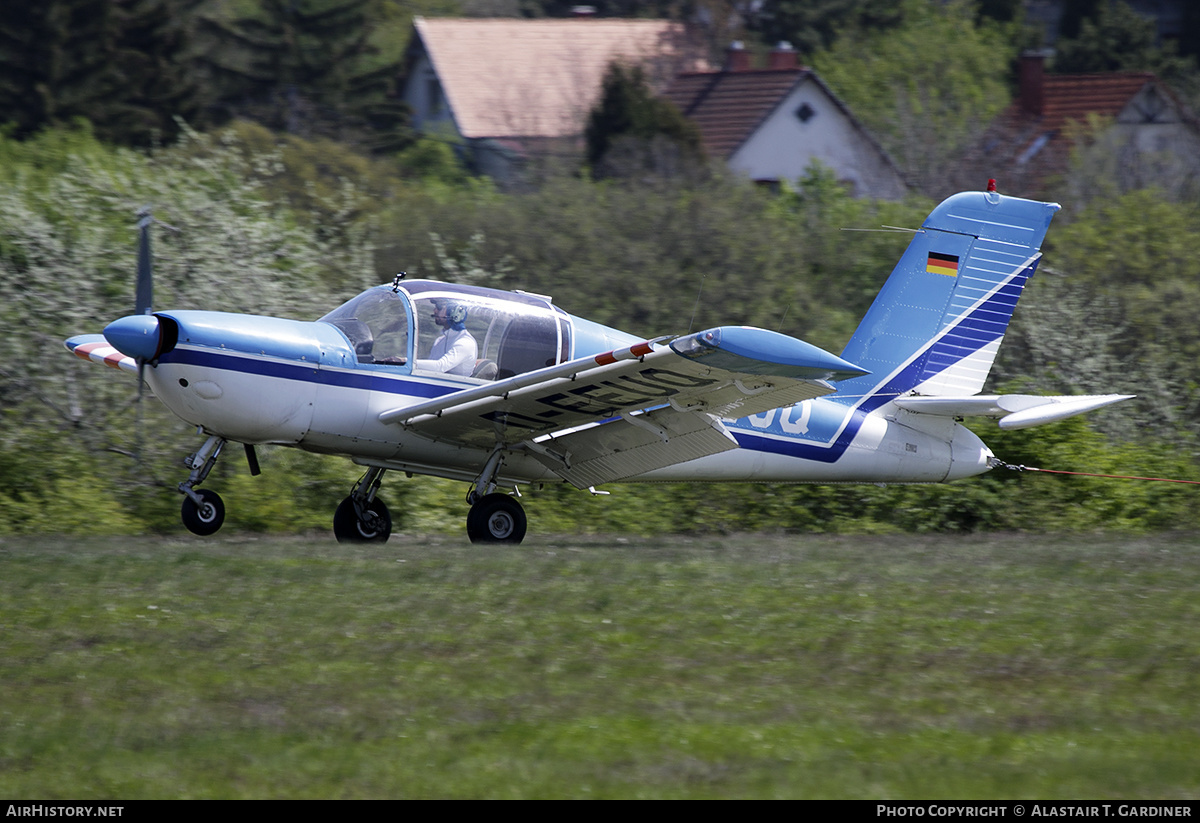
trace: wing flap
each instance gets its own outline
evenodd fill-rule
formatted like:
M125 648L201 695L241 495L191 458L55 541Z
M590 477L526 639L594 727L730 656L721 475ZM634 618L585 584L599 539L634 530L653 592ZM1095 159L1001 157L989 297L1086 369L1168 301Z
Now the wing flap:
M581 489L626 478L678 463L736 448L737 443L718 421L706 414L681 414L667 407L635 415L628 414L603 423L540 438L526 445L538 460L569 482Z

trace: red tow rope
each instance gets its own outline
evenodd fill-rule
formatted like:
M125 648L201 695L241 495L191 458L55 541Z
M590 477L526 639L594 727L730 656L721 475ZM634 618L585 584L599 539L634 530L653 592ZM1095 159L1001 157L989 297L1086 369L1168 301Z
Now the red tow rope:
M1014 465L1001 462L1000 465L1008 469L1021 472L1033 472L1114 479L1122 479L1200 485L1200 481L1154 477L1102 474L1054 470L1021 465Z

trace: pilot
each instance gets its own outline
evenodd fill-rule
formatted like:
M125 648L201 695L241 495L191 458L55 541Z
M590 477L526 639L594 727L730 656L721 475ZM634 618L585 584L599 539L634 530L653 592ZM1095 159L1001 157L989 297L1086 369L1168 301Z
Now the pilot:
M475 368L478 349L475 339L465 328L467 308L461 304L437 299L434 303L433 321L444 330L434 341L427 359L417 359L416 368L469 377Z

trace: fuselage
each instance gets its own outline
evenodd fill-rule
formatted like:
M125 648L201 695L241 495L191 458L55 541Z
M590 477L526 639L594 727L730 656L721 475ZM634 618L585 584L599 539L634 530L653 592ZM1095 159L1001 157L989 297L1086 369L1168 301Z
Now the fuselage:
M321 453L343 455L364 464L466 480L474 478L489 455L485 450L441 444L379 420L381 412L450 394L508 374L521 373L640 342L641 338L564 313L542 297L419 282L400 288L371 289L318 321L310 322L215 312L163 312L155 315L170 332L170 345L145 368L146 382L165 405L182 419L232 441L290 446ZM740 448L629 478L633 481L812 482L940 482L987 472L990 451L973 433L949 419L910 414L890 403L893 395L863 390L860 378L853 393L837 393L737 420L723 421ZM432 303L452 298L468 308L466 326L478 341L482 376L467 377L433 373L415 367L439 331L429 319ZM507 484L557 481L558 477L543 464L518 448L506 456L500 479Z
M213 490L201 488L225 443L274 444L348 457L368 468L334 512L333 529L339 541L387 540L391 517L376 493L387 469L469 481L467 531L472 542L520 542L526 532L525 512L503 486L562 481L582 489L613 482L940 483L987 472L994 460L987 446L957 421L967 416L995 417L1008 430L1048 423L1128 399L1129 395L1050 397L981 394L1019 299L1041 258L1040 247L1058 205L1003 196L986 190L947 197L923 222L839 356L775 331L745 326L722 326L649 341L569 314L541 295L397 277L393 284L369 289L314 322L190 310L150 313L149 265L139 265L139 296L134 314L109 323L102 335L78 335L65 343L77 357L141 375L168 408L209 435L186 463L191 473L180 485L183 523L196 534L213 534L224 520L223 502ZM148 224L144 224L138 260L149 260ZM251 472L257 471L256 451L246 448Z

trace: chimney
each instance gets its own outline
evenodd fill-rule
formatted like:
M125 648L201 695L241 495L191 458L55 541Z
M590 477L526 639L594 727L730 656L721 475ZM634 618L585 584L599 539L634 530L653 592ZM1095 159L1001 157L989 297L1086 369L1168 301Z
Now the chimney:
M723 70L727 72L738 72L747 71L751 70L750 55L742 41L733 41L726 51L726 61Z
M769 54L768 59L768 69L775 70L793 70L799 68L798 55L791 43L786 41L780 41Z
M1042 116L1044 108L1044 74L1046 53L1041 51L1029 51L1021 54L1019 65L1019 100L1021 108L1025 111L1036 116Z

